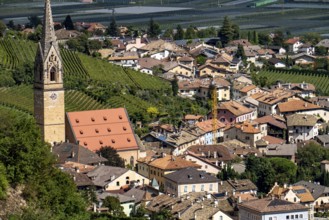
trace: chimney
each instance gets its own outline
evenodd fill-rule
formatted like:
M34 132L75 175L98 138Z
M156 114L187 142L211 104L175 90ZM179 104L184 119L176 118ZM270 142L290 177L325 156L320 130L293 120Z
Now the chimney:
M241 203L242 201L241 196L238 196L238 203Z
M214 158L217 158L217 151L214 151Z
M304 105L304 107L307 107L307 102L305 102Z

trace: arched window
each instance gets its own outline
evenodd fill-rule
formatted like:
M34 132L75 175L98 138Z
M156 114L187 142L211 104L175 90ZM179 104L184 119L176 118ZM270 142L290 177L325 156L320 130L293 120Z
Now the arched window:
M52 67L50 71L50 81L56 81L56 68L54 67Z

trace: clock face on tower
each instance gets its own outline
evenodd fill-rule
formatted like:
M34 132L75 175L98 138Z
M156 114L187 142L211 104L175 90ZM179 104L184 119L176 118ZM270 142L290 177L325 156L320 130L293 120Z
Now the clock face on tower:
M57 94L56 93L52 93L50 96L50 97L52 100L56 100L57 98Z

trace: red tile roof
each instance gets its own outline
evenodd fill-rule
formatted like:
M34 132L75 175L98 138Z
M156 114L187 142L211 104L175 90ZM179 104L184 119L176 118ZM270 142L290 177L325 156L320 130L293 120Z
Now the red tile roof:
M268 144L284 144L286 141L282 139L275 137L267 135L267 136L262 137L262 139L268 142Z
M118 151L127 150L138 149L138 145L132 128L128 118L128 115L124 108L119 108L115 109L95 110L88 111L72 112L67 112L67 117L71 127L71 129L75 136L75 139L81 143L79 144L86 147L90 150L95 151L99 149L103 146L110 146Z
M206 132L210 132L213 131L213 120L211 119L209 120L208 120L201 122L196 123L196 126L200 128L201 129ZM219 128L224 128L225 126L225 124L224 124L218 120L216 118L216 130L221 129Z
M312 110L321 109L321 107L317 105L303 101L304 100L289 100L291 101L285 102L278 104L278 108L281 113L291 112L302 111Z

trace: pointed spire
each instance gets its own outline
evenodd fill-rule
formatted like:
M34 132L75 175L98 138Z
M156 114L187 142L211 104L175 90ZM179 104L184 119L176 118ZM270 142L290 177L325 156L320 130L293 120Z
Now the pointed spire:
M43 21L43 33L41 41L42 51L43 49L43 53L45 56L48 52L52 44L53 45L54 45L56 50L58 51L58 46L56 40L55 32L54 29L54 25L52 16L52 12L51 7L50 0L45 0L44 14Z

